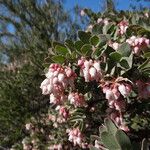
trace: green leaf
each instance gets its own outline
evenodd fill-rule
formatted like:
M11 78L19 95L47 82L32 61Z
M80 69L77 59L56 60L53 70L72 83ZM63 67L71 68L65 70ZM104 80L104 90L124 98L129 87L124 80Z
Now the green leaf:
M101 141L103 142L104 146L110 150L121 150L121 149L118 143L117 142L117 141L113 135L108 133L109 132L102 132L101 135Z
M117 130L116 135L115 136L118 142L121 147L122 150L132 150L132 146L129 138L122 130Z
M100 57L101 55L105 50L105 48L103 47L101 48L99 47L95 49L96 50L92 52L92 58L95 58L96 59Z
M130 35L132 34L130 33L135 33L137 35L147 35L150 39L150 31L139 25L130 25L127 30L127 34Z
M99 35L99 39L100 43L99 46L105 45L110 38L110 35L99 34L98 37Z
M107 130L108 129L104 126L100 126L99 129L99 133L106 132Z
M52 42L52 46L55 50L55 48L57 45L64 46L63 44L56 41L54 41Z
M89 44L89 40L91 37L91 33L90 32L78 31L78 36L80 40L84 43L85 43Z
M92 46L90 44L87 44L83 45L81 49L81 53L86 56L87 55L90 53L92 53Z
M60 54L64 56L69 52L67 48L64 46L56 45L55 50L58 54Z
M98 35L102 33L102 29L103 25L97 24L95 24L92 29L92 33Z
M95 35L90 38L90 43L95 46L97 46L99 42L99 37Z
M114 52L116 52L113 48L107 45L104 47L106 47L105 51L104 51L107 57L109 57L110 54Z
M128 57L122 57L119 63L117 63L117 67L122 68L121 73L121 75L125 73L127 71L132 68L133 58L133 54L131 53L132 54Z
M108 24L103 26L103 33L105 34L110 33L110 34L114 32L112 31L114 28L114 24L110 23Z
M122 59L120 63L120 64L123 68L127 70L128 69L131 67L129 65L127 61L128 60Z
M117 127L116 126L112 121L111 119L107 118L104 120L104 122L108 132L111 134L115 135L117 131Z
M129 44L128 43L124 43L121 45L120 46L117 51L119 53L123 56L125 57L129 57L131 53L131 49Z
M148 58L145 62L138 67L139 70L146 69L144 68L149 68L150 66L150 58Z
M66 41L65 39L65 45L69 47L70 48L74 47L74 44L72 40L67 39Z
M146 58L150 58L150 52L146 52L148 53L144 53L144 57Z
M69 48L69 50L73 52L74 50L75 52L75 47L73 46L75 46L73 42L74 41L72 41L68 39L65 41L65 46ZM71 52L70 51L70 53L71 53Z
M122 57L121 54L120 54L117 52L113 52L109 54L111 60L116 61L114 62L119 62Z
M81 52L81 49L84 44L83 42L79 40L80 41L76 41L75 43L75 47L78 52Z
M64 63L65 59L63 56L59 55L55 56L54 56L51 58L53 62L54 61L56 63L60 63L60 64Z

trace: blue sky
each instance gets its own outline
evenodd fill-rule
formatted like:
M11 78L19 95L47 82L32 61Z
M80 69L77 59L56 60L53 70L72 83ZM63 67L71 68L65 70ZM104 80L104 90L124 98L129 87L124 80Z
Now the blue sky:
M100 4L103 3L103 0L66 0L65 7L66 9L70 9L77 4L82 7L90 8L94 11L96 11L96 12L100 10ZM133 4L136 5L139 3L135 2L135 0L116 0L117 4L117 9L120 10L128 10L131 2ZM142 2L142 5L145 6L150 7L150 2Z

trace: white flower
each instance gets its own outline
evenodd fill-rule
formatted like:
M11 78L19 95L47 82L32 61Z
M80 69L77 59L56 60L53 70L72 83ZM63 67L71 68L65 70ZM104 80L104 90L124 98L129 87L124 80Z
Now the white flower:
M85 69L83 71L84 77L86 82L89 82L89 71Z
M90 62L89 61L85 61L84 64L85 68L88 69L89 69L90 65Z
M45 75L47 78L52 78L53 76L53 72L48 71Z
M130 90L130 85L128 85L120 84L118 87L119 92L125 97L129 94L131 89Z
M94 78L95 77L97 72L95 68L93 67L92 66L89 70L89 72L92 78Z
M80 15L82 16L86 15L85 14L84 10L81 10Z
M54 78L53 79L53 84L59 83L58 82L58 78L56 77Z
M41 87L45 86L49 84L49 79L45 79L41 84L40 88L43 88Z
M97 23L100 23L104 20L102 18L98 18Z
M92 65L97 69L95 70L100 71L101 69L100 70L100 66L99 62L96 62Z
M50 103L55 103L56 99L54 95L55 94L50 94Z
M31 123L27 123L25 126L26 130L30 130L31 128Z
M105 92L106 96L106 99L111 100L115 100L115 98L114 93L110 90L106 90L106 94Z
M64 74L60 73L58 75L58 81L61 82L64 80L65 76Z
M112 46L116 51L118 49L119 45L117 42L114 42L112 45Z

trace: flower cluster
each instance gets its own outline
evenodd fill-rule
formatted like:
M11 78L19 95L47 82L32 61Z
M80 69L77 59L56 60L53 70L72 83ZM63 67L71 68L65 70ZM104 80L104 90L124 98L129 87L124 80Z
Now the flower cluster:
M86 104L85 99L83 94L77 92L75 93L73 93L73 92L69 94L68 99L70 102L70 104L72 104L76 107L81 107L86 106Z
M99 81L102 75L101 69L100 66L100 61L93 61L92 59L88 60L86 60L86 59L82 57L79 61L78 59L78 66L80 66L81 70L81 76L83 76L85 80L85 82L89 82L94 80Z
M118 25L119 31L118 29L118 34L121 35L125 34L128 27L128 22L126 21L121 21Z
M98 18L97 21L98 24L103 23L101 24L108 25L109 24L109 20L107 18L103 19L102 18Z
M141 51L145 49L147 46L148 48L149 43L150 45L150 40L144 37L139 37L133 36L131 37L125 41L130 44L132 49L133 49L133 53L137 55L139 55Z
M46 75L47 78L42 82L40 87L42 90L42 95L43 93L45 95L50 94L50 103L58 104L59 103L63 101L65 97L64 93L65 89L69 86L73 88L74 86L74 80L76 76L76 75L71 68L67 67L64 67L58 64L51 64Z
M73 142L74 146L78 145L82 145L83 137L83 136L80 130L78 129L80 128L76 128L72 129L69 129L65 132L67 132L69 137L68 140L71 142Z
M125 98L129 95L132 89L131 84L124 81L127 80L122 78L118 78L114 81L106 81L102 86L103 93L105 93L105 96L108 101L109 107L109 108L113 109L113 111L110 115L111 119L113 119L117 125L121 128L123 127L121 126L125 124L123 122L122 111L123 113L126 107L126 103L124 99Z

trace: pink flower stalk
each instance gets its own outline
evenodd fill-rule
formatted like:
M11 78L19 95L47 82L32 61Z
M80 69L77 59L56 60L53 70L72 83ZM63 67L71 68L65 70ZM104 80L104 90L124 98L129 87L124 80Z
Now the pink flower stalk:
M126 21L121 21L118 25L119 30L118 33L118 34L122 35L125 34L128 27L128 22Z
M72 104L76 107L81 107L86 106L86 104L84 96L80 93L76 92L77 93L70 93L68 97L68 99L70 102L70 104Z
M86 60L86 59L82 57L79 61L78 59L78 66L80 66L81 70L80 72L82 77L83 76L85 78L85 82L89 82L94 80L99 81L99 79L100 79L102 75L100 67L100 61L94 61L90 59L91 60Z
M130 44L132 49L133 49L133 53L137 55L139 55L141 51L148 47L150 44L150 40L144 37L139 37L133 36L131 37L125 41Z
M63 100L64 98L64 92L66 88L70 86L72 88L74 88L74 81L76 77L76 75L71 68L67 67L64 67L59 64L51 64L47 73L46 72L46 77L47 77L41 84L40 88L42 89L42 94L46 95L49 94L50 94L50 103L54 103L55 104Z
M80 128L73 128L75 129L71 129L67 130L67 132L69 136L68 140L71 142L73 142L74 146L78 145L82 145L83 136L80 130L78 129Z
M150 97L150 82L144 82L139 80L139 81L136 82L136 83L138 90L138 94L139 98L141 98L146 99Z

